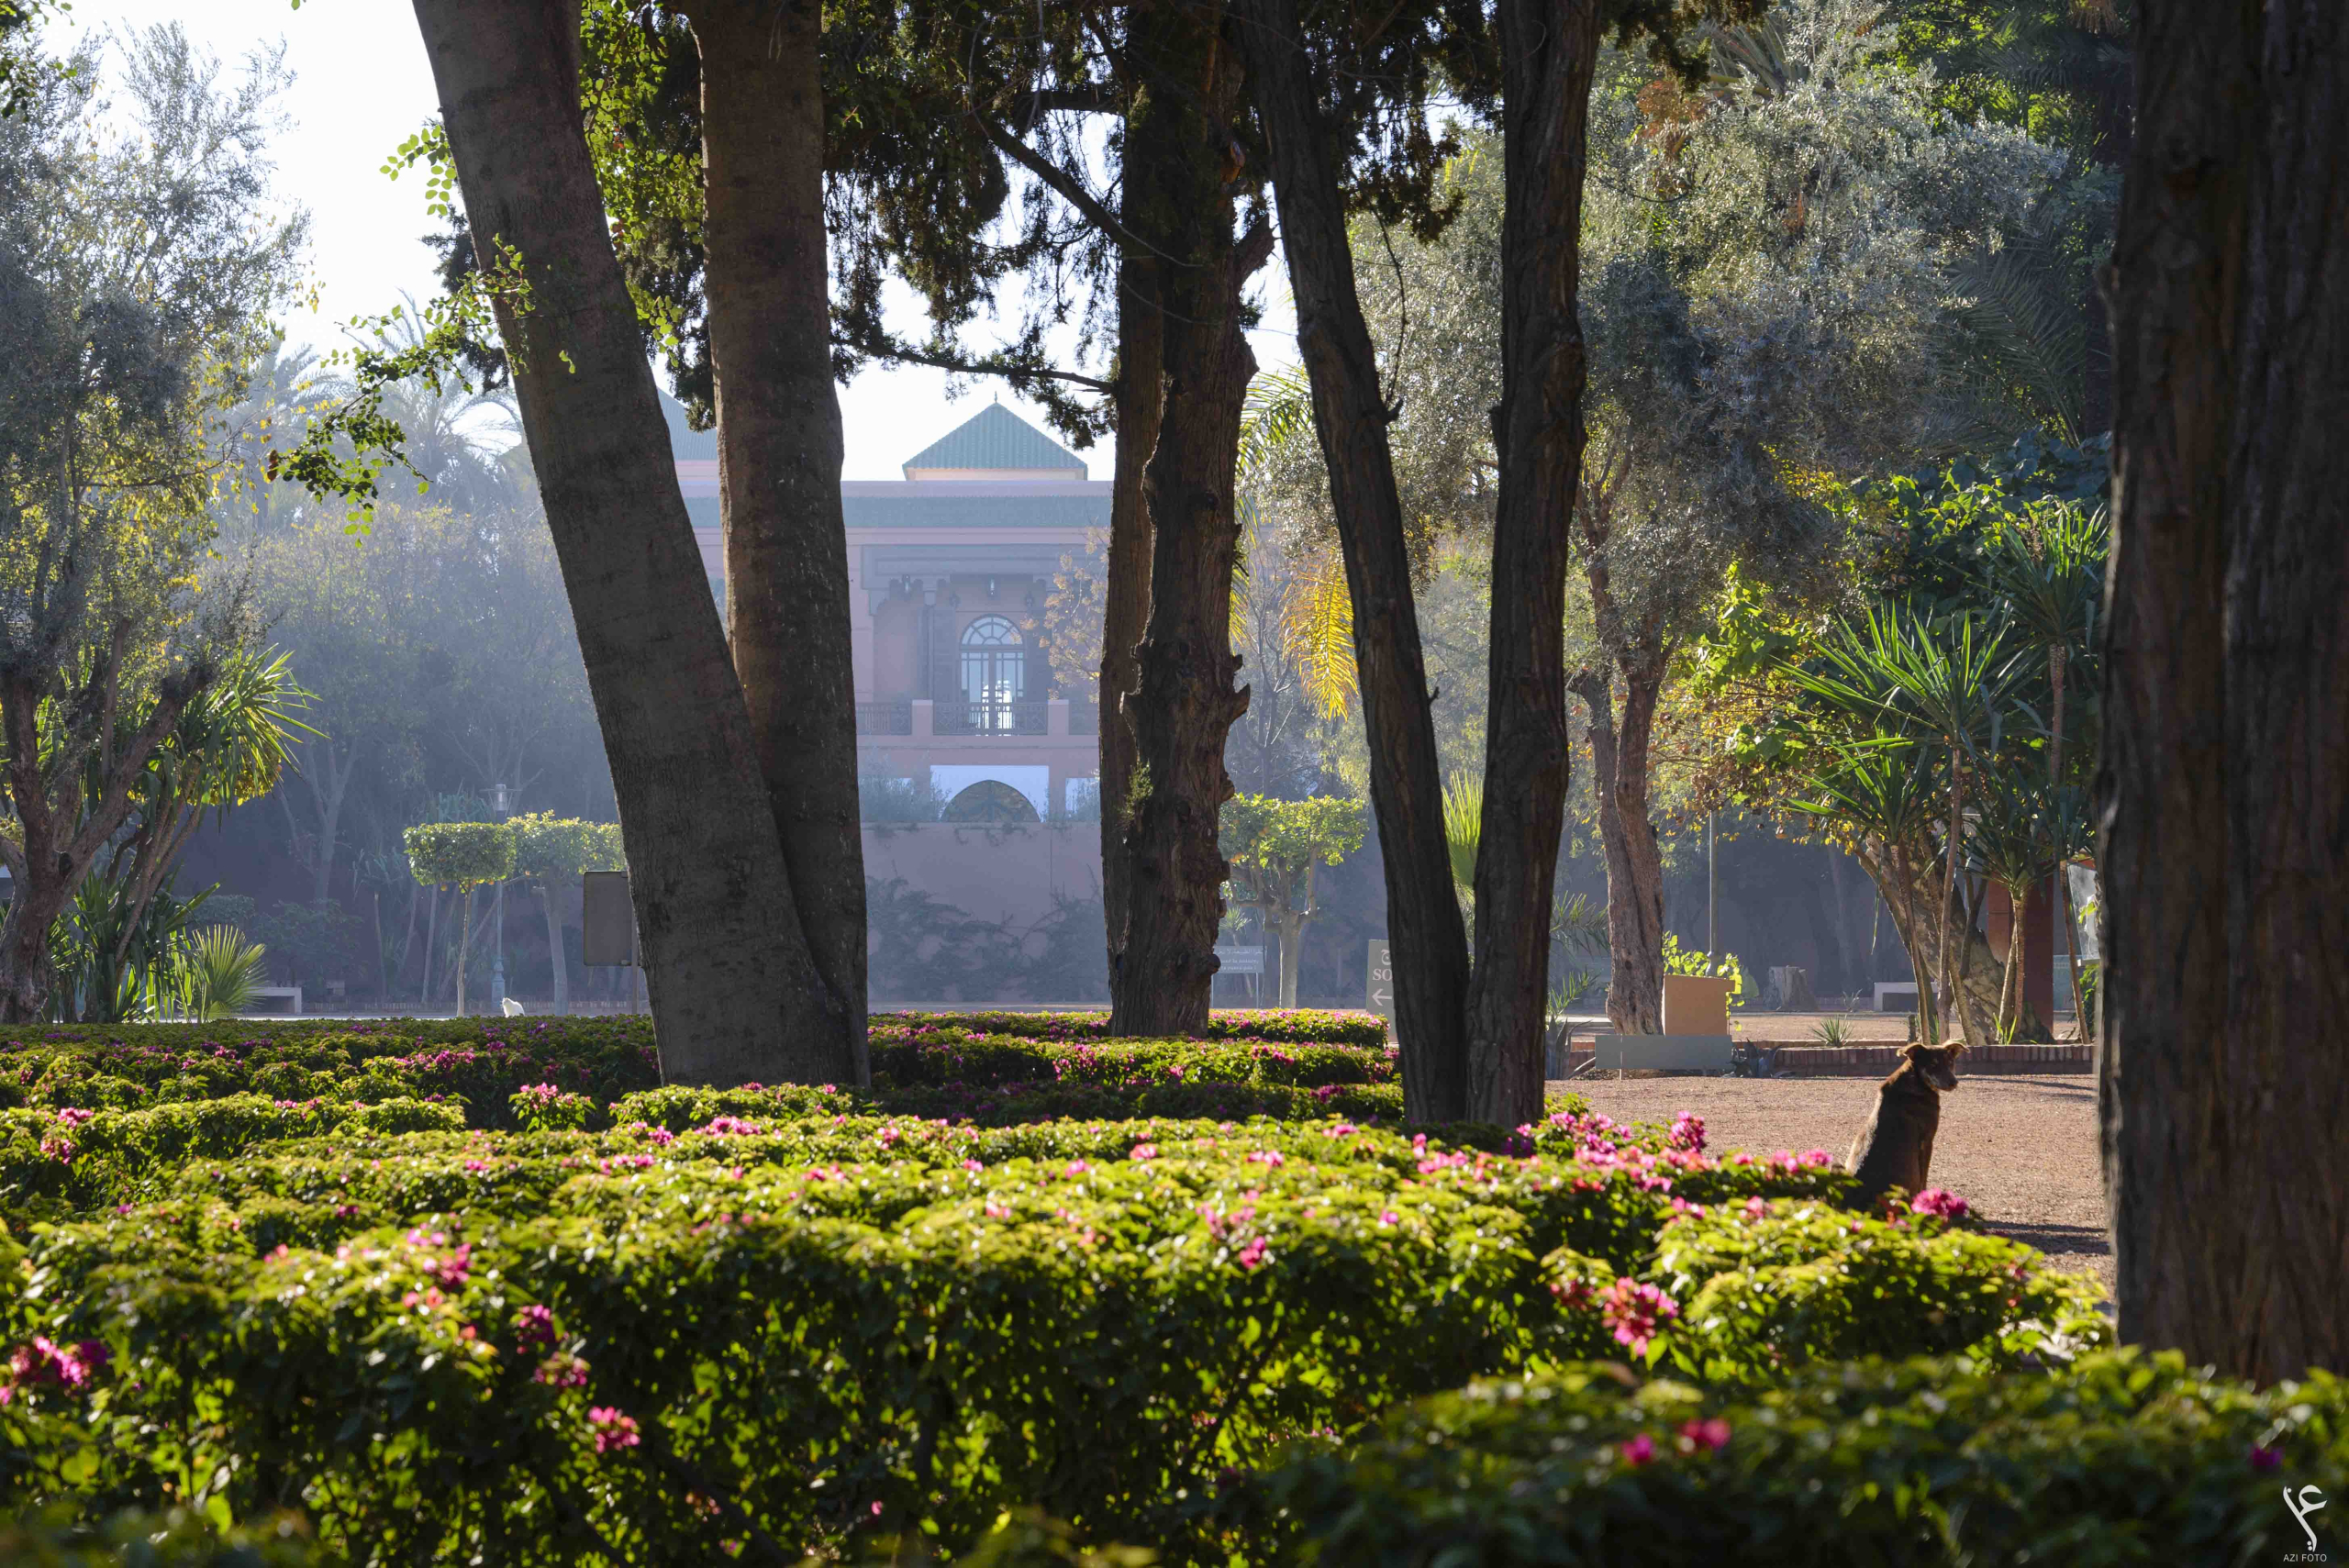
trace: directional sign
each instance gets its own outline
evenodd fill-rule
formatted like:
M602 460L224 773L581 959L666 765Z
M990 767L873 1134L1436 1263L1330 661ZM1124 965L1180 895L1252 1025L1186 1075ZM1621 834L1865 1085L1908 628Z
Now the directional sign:
M1386 1020L1391 1029L1393 1023L1393 996L1394 987L1389 942L1382 940L1368 941L1366 992L1366 1007Z

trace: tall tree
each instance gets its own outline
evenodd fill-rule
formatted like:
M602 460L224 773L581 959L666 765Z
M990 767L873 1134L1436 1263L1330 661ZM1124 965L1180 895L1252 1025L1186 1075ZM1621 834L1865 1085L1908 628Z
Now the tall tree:
M2115 337L2114 512L2099 801L2105 901L2106 1027L2099 1090L2121 1336L2264 1381L2349 1362L2349 973L2329 958L2349 947L2349 628L2340 614L2349 572L2349 14L2321 0L2230 6L2145 0L2137 6L2136 119L2110 280Z
M833 379L823 188L825 116L818 50L823 21L816 0L686 0L700 54L709 356L715 382L729 638L806 943L829 993L827 1056L860 1062L864 1053L866 933L849 613L849 576L840 486L843 438Z
M94 127L95 50L76 56L72 73L36 61L0 130L0 855L15 885L0 934L0 1022L40 1018L48 1007L50 926L112 845L177 730L237 662L254 637L247 594L232 580L195 592L214 528L206 508L214 481L232 463L217 425L271 339L264 317L290 293L306 220L272 220L266 150L284 78L275 57L260 57L234 85L173 25L130 36L123 50L134 135L109 137Z
M515 0L484 9L444 0L417 0L416 7L481 269L487 275L607 747L633 873L630 884L669 1076L691 1082L860 1077L862 1063L848 1049L841 1003L818 963L798 913L745 698L690 534L632 302L612 245L581 122L579 7L575 0Z
M1442 781L1412 581L1411 554L1386 432L1392 418L1372 339L1356 292L1341 176L1359 150L1331 146L1333 115L1323 108L1333 82L1375 83L1372 72L1321 68L1308 56L1296 0L1246 0L1241 9L1256 82L1258 120L1272 166L1289 277L1297 306L1298 349L1308 369L1314 425L1325 460L1351 602L1353 653L1369 744L1370 792L1381 846L1394 965L1396 1018L1408 1113L1418 1119L1447 1119L1464 1112L1469 955L1442 824Z
M1111 972L1113 1032L1149 1036L1205 1033L1226 863L1219 845L1219 812L1232 792L1223 756L1228 731L1248 705L1228 635L1239 528L1235 479L1242 408L1256 362L1242 332L1241 289L1270 246L1261 222L1244 249L1233 236L1234 123L1242 101L1244 62L1220 8L1163 4L1138 8L1126 46L1141 69L1124 178L1141 196L1129 225L1152 255L1163 395L1156 439L1141 477L1152 532L1150 613L1135 652L1135 688L1121 705L1134 740L1134 764L1119 848L1126 862L1126 931Z

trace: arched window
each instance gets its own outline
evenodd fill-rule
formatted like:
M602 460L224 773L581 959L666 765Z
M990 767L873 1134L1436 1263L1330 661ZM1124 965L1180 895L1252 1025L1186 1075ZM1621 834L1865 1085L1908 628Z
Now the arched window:
M984 779L960 791L942 809L941 820L956 824L1034 824L1041 821L1033 805L1024 794L1006 783Z
M1015 726L1012 705L1023 700L1026 651L1017 627L1006 617L991 615L974 619L962 635L961 673L963 695L971 708L970 728L975 731L1011 731Z

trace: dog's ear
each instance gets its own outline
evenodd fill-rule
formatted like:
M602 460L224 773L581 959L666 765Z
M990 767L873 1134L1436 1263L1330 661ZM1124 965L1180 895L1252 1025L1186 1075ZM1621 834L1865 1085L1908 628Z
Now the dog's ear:
M1920 1042L1908 1042L1902 1049L1901 1054L1906 1061L1916 1062L1927 1048Z
M1968 1050L1968 1042L1962 1039L1953 1043L1948 1049L1953 1061L1963 1054Z

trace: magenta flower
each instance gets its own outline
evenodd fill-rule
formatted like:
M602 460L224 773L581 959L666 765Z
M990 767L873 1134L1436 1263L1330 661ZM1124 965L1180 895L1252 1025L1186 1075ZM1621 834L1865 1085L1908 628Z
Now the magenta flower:
M591 1407L588 1416L596 1452L602 1454L640 1445L641 1440L639 1423L615 1407Z
M1658 1287L1624 1277L1598 1296L1603 1322L1612 1330L1613 1338L1637 1356L1644 1354L1663 1322L1678 1317L1679 1306Z
M514 1323L518 1345L525 1351L544 1350L551 1347L557 1337L556 1326L550 1309L542 1305L532 1305L525 1307L515 1317Z
M1667 1147L1693 1153L1702 1153L1706 1146L1705 1124L1702 1119L1692 1113L1682 1112L1675 1119L1666 1140Z
M1718 1451L1727 1445L1731 1435L1731 1425L1725 1418L1715 1418L1704 1420L1690 1420L1682 1426L1680 1435L1680 1446L1684 1451L1693 1451L1699 1448L1709 1451Z
M2249 1456L2251 1466L2254 1471L2264 1473L2273 1473L2280 1467L2282 1459L2280 1448L2255 1445L2251 1448Z
M1655 1444L1649 1435L1642 1433L1620 1444L1620 1451L1625 1463L1634 1469L1652 1462L1655 1455Z
M1943 1189L1933 1188L1917 1194L1910 1204L1914 1213L1937 1216L1952 1220L1963 1218L1970 1211L1966 1200Z

